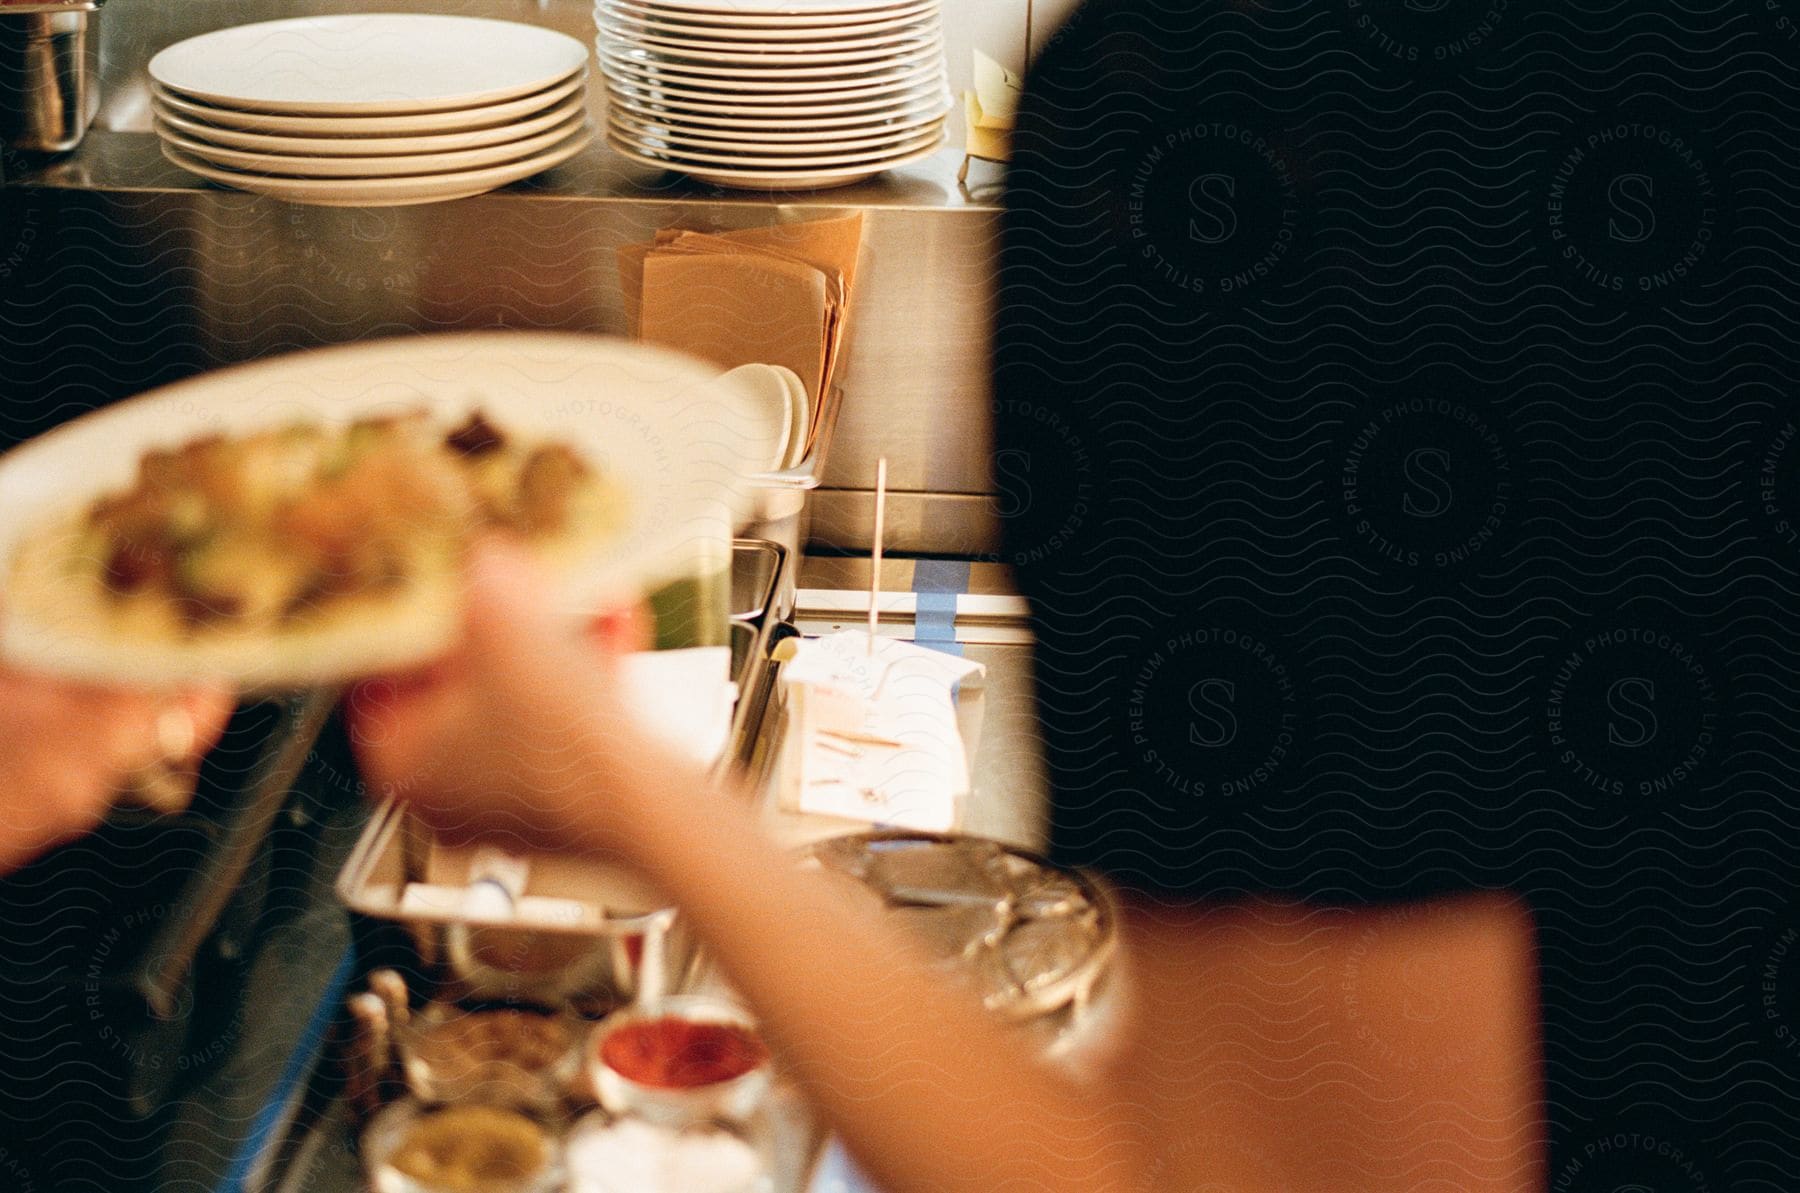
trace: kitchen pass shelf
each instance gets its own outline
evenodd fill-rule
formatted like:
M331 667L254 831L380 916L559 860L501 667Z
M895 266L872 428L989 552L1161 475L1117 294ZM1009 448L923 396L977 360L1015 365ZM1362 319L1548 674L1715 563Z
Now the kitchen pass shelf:
M598 142L569 161L531 180L461 202L518 201L649 203L692 203L796 208L941 210L990 213L997 210L1000 194L997 178L971 178L973 186L958 184L956 174L963 157L959 148L948 145L929 158L853 186L815 191L736 191L716 187L630 161ZM43 162L22 163L9 157L3 179L5 186L118 193L206 193L243 202L275 202L213 185L164 159L154 134L95 129L72 155Z

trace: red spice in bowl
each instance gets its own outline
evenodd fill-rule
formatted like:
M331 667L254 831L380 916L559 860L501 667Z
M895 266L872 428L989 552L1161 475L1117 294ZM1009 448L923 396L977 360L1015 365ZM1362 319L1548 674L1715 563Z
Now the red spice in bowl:
M734 1080L764 1065L769 1053L755 1032L739 1024L701 1021L674 1016L623 1024L603 1038L599 1057L607 1067L637 1085L666 1089L692 1089Z

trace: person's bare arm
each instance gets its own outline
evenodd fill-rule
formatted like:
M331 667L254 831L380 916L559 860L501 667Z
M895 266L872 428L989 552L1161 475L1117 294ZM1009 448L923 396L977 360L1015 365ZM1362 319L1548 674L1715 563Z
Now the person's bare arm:
M1165 1142L1155 1187L1162 1189L1354 1190L1358 1193L1410 1193L1427 1188L1474 1193L1542 1193L1544 1182L1535 960L1531 919L1521 901L1498 893L1351 911L1262 901L1223 906L1163 904L1135 895L1126 915L1140 1011L1117 1070L1142 1108L1141 1128Z
M469 641L441 682L408 690L374 687L353 694L351 728L365 772L377 786L405 794L428 820L452 836L502 834L545 848L600 852L623 858L662 888L704 940L823 1113L883 1189L898 1193L1144 1193L1147 1163L1113 1112L1037 1062L1022 1041L989 1019L973 996L945 985L869 900L848 897L836 879L804 870L764 836L747 799L715 787L693 764L639 735L592 654L542 610L518 561L501 558L475 584Z
M1246 1193L1315 1187L1400 1188L1407 1175L1460 1176L1460 1187L1493 1191L1529 1188L1532 1085L1527 934L1515 912L1447 909L1424 935L1387 913L1300 912L1299 927L1268 911L1260 934L1244 932L1241 912L1135 910L1132 919L1142 994L1125 1064L1107 1080L1078 1087L1037 1063L1020 1039L992 1021L971 997L944 984L875 908L823 875L806 873L766 839L748 803L639 734L594 654L545 612L521 563L501 553L477 566L467 643L431 682L368 687L352 696L352 734L374 787L398 793L449 836L503 836L530 847L611 854L642 870L683 909L836 1129L888 1193L1141 1193L1200 1187ZM1408 1027L1407 998L1458 1002L1454 1031Z

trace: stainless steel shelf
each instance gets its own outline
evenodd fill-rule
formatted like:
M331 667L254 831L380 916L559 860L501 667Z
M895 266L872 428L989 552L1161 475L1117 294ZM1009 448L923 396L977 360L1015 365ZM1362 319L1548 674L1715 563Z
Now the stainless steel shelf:
M844 210L923 210L990 214L997 210L998 188L992 183L965 188L955 180L962 152L950 144L926 160L853 186L817 191L735 191L697 182L683 176L634 163L598 140L573 160L534 179L461 203L549 202L690 204ZM164 159L154 133L94 128L79 149L65 157L31 165L5 179L6 185L116 193L206 193L228 201L285 207L279 202L217 187Z

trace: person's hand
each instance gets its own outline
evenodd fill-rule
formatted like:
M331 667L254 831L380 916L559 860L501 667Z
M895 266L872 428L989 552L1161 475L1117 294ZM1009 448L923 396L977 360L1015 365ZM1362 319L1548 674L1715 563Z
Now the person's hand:
M612 619L598 627L580 627L556 612L547 596L549 589L526 554L511 545L490 542L472 556L463 640L453 653L420 675L366 682L349 693L345 707L350 738L371 795L400 797L441 836L451 840L494 839L536 851L609 845L629 814L608 782L608 762L652 749L621 702L612 678L617 652L642 640L642 624L633 614Z
M189 765L214 745L235 705L229 693L207 689L176 696L75 684L0 666L0 874L13 869L93 827L103 817L131 773L162 762ZM171 723L181 728L183 758L169 758Z

